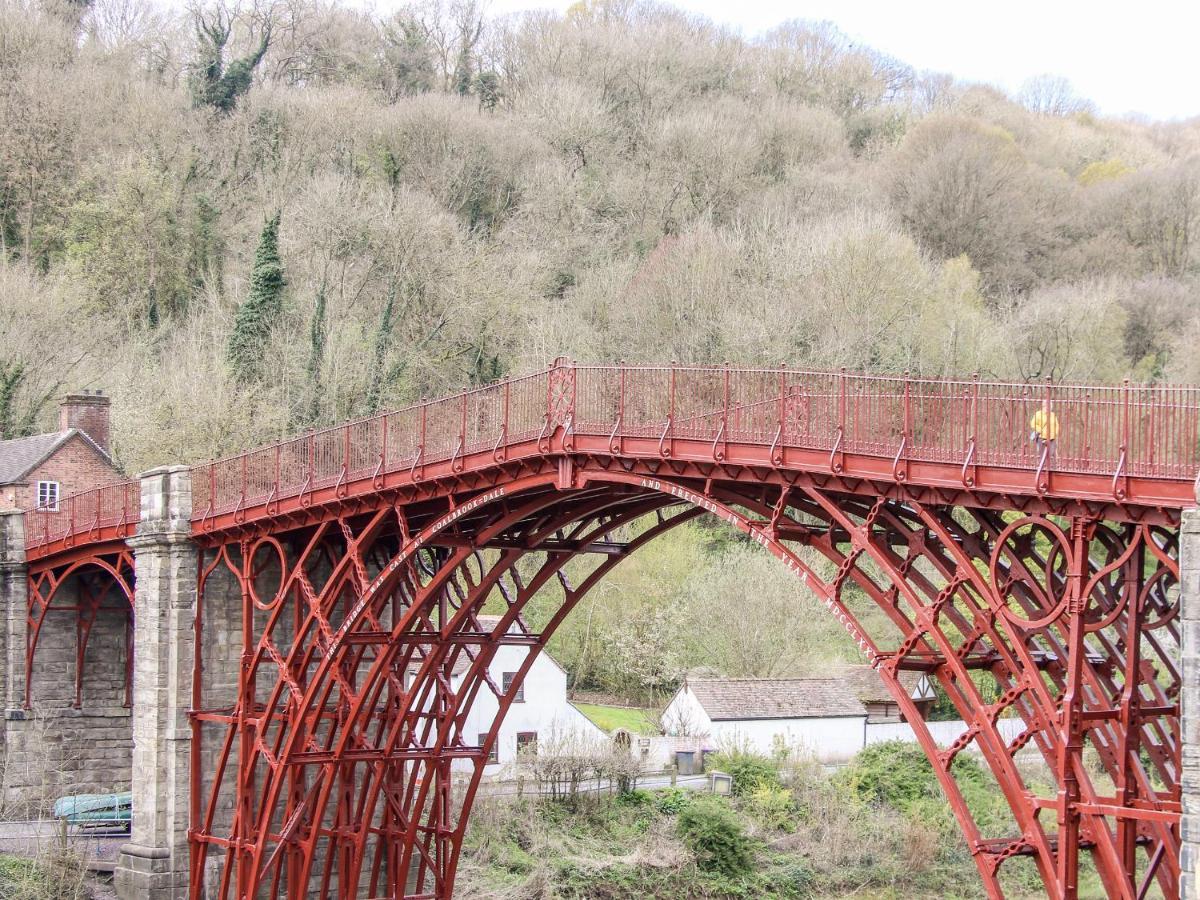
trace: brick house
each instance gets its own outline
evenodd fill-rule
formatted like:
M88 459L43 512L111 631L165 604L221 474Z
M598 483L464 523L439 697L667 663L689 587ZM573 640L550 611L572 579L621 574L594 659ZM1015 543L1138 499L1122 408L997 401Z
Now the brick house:
M0 509L30 509L40 506L56 509L61 499L75 493L121 480L124 476L113 462L110 453L109 398L98 392L66 395L60 404L59 431L0 441Z

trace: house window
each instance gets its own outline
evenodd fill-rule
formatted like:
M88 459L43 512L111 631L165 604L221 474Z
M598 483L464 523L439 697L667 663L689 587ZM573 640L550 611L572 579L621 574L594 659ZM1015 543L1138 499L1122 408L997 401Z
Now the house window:
M59 482L55 481L37 481L37 504L38 508L54 511L58 511L59 505Z
M516 736L517 748L517 752L518 756L527 755L536 755L537 751L537 732L518 732Z
M502 675L502 690L506 695L509 693L512 683L515 679L517 673L513 672L504 672ZM518 688L513 698L514 703L524 703L524 687L523 683Z
M498 743L493 743L488 752L486 760L486 764L495 764L499 762L498 757ZM478 746L483 747L487 740L488 736L485 732L478 735Z

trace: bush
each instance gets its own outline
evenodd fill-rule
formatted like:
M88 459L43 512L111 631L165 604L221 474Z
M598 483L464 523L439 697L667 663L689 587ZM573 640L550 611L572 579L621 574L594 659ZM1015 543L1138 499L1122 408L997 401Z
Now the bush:
M924 806L929 799L941 800L940 785L929 761L918 744L900 741L889 741L867 746L839 775L839 780L857 796L872 803L884 803L906 814ZM978 762L965 753L959 753L953 764L954 777L964 794L972 794L985 784L986 777Z
M657 792L655 799L655 805L659 812L665 815L677 815L690 804L693 798L690 792L685 789L676 787L663 789Z
M753 789L749 796L752 814L765 827L777 830L791 832L795 826L795 810L792 791L775 785L763 783Z
M780 787L779 763L766 756L741 748L723 751L709 758L706 768L715 769L733 776L732 793L736 796L743 796L751 793L757 788L764 785L775 787Z
M634 789L627 791L622 791L617 796L617 803L623 806L639 808L654 805L656 801L655 796L649 791L642 789Z
M696 856L697 865L703 870L729 876L748 874L752 867L751 846L741 824L728 806L715 798L694 799L680 814L677 829L683 841Z
M817 878L816 874L810 864L803 860L789 860L783 864L765 873L760 884L765 892L785 897L800 896L810 896Z

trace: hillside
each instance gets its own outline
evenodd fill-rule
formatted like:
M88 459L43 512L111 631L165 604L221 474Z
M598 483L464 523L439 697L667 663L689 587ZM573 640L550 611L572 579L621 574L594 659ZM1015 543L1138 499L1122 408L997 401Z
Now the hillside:
M129 470L208 457L288 432L542 365L561 353L585 360L734 361L1043 379L1192 378L1198 363L1182 349L1200 334L1193 229L1198 202L1200 126L1099 118L1061 82L1046 78L1015 99L852 46L830 26L796 22L749 41L663 5L583 2L567 13L485 19L471 2L421 4L380 20L349 5L298 0L273 6L165 11L130 2L0 1L0 438L47 426L55 394L74 387L102 387L115 398L114 447ZM273 266L265 279L250 277L256 253Z

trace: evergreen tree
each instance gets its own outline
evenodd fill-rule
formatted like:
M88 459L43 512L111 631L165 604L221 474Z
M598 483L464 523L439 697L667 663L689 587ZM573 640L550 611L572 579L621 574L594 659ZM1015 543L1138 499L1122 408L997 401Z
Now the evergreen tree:
M277 213L264 226L257 249L247 298L238 308L229 341L227 355L237 382L244 386L260 376L262 359L272 330L281 313L283 292L286 283L278 250L278 232L281 214Z
M427 38L419 23L410 16L402 13L397 15L383 28L385 69L389 76L384 85L389 100L428 92L433 88L436 76L432 52Z
M495 72L486 71L478 74L475 78L475 91L479 99L480 107L490 112L494 112L501 97L499 76Z
M17 423L16 402L16 395L27 373L23 362L0 362L0 441L22 436Z
M485 345L482 344L474 348L471 368L468 377L471 386L480 386L492 383L499 380L504 375L504 369L498 354L489 353Z

